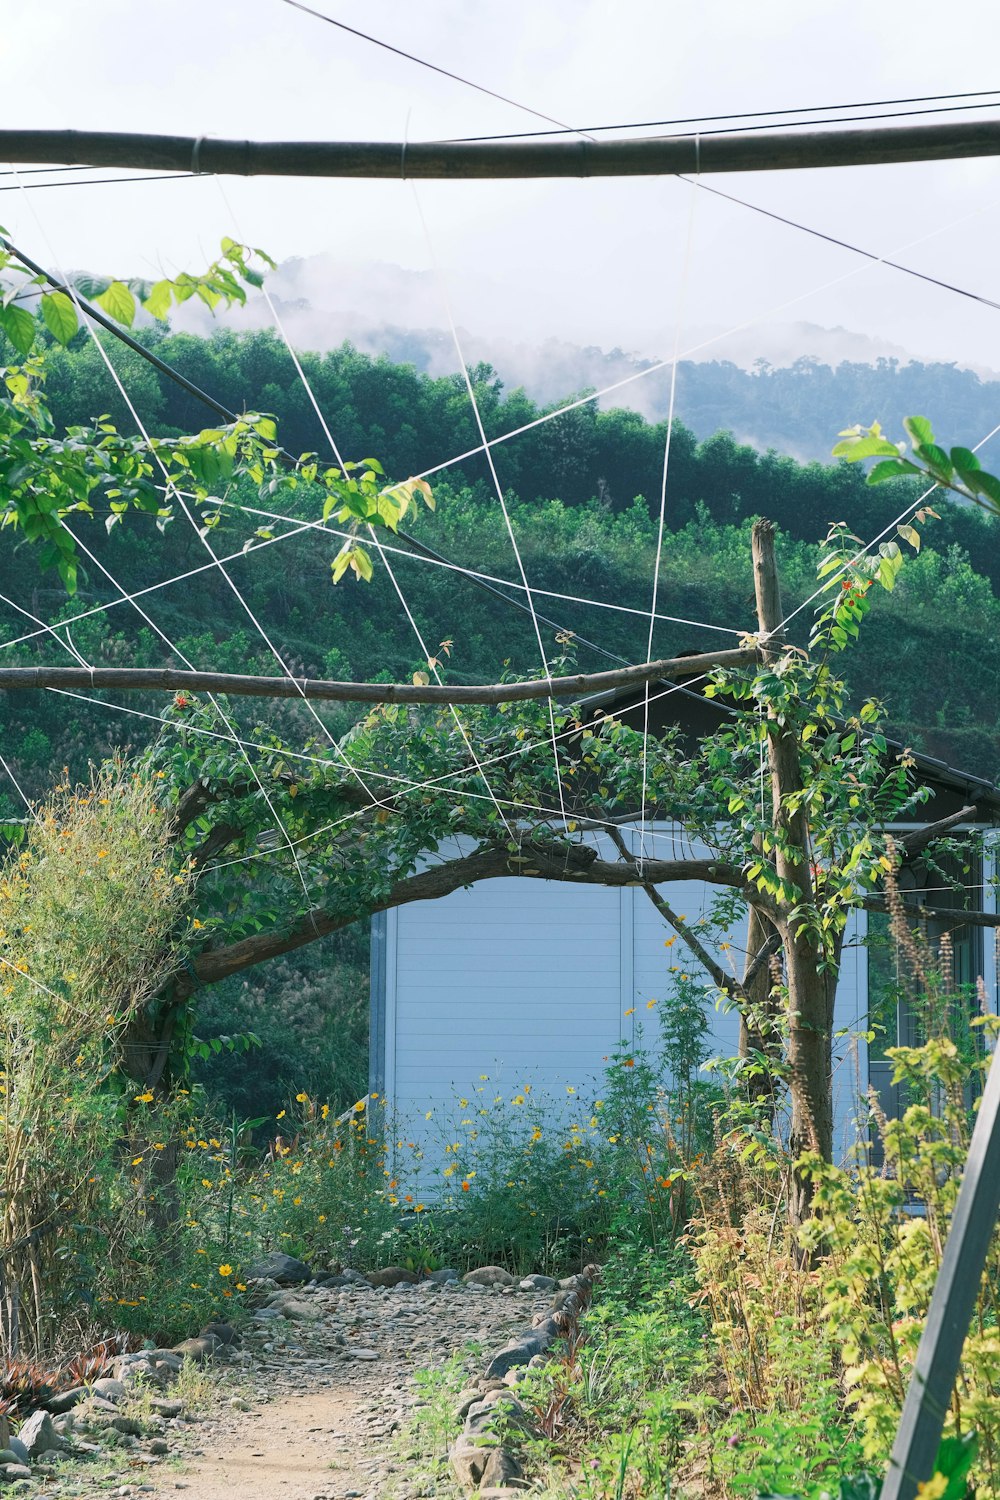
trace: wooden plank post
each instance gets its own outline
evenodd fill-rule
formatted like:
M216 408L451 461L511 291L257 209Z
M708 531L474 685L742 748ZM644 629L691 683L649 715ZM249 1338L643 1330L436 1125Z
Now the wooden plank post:
M948 1239L927 1316L880 1500L914 1500L920 1485L932 1477L943 1428L979 1289L990 1243L1000 1207L1000 1064L995 1051L976 1120Z

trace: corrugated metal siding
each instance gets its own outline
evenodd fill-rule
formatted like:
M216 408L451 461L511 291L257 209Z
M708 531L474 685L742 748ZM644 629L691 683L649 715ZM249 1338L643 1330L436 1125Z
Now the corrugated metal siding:
M488 881L437 901L406 906L386 914L382 1043L384 1089L409 1132L432 1109L436 1123L451 1112L454 1099L475 1094L484 1073L504 1092L514 1093L529 1082L535 1094L566 1104L566 1085L588 1093L620 1039L632 1044L636 1020L645 1019L647 1001L662 998L671 981L671 965L702 978L680 941L664 947L672 932L640 889L613 890L514 878ZM835 1027L858 1029L866 1006L863 948L846 947ZM837 1144L848 1143L858 1089L857 1053L842 1040L837 1075ZM673 909L694 923L706 913L719 892L698 882L677 882L662 889ZM730 1057L736 1053L739 1029L738 1012L710 1008L713 1051ZM741 966L745 935L745 920L727 934L733 950L716 954L725 967ZM672 831L660 825L647 851L668 857ZM848 931L848 945L864 934L863 917L859 932ZM686 842L678 854L701 854Z
M407 1114L440 1105L454 1094L470 1093L483 1072L514 1087L529 1080L535 1088L561 1089L587 1081L600 1071L602 1058L622 1035L622 893L616 891L525 880L491 880L434 903L404 907L395 914L393 1015L394 1070L385 1087L398 1108Z

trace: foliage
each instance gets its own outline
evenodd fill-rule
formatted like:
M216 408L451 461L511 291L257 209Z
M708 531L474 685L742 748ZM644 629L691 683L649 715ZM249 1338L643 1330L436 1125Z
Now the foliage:
M64 783L39 810L22 846L8 857L0 878L0 1052L3 1062L0 1169L3 1197L2 1243L13 1263L6 1268L6 1278L21 1281L22 1305L32 1313L21 1333L26 1346L45 1347L80 1297L95 1298L102 1235L115 1234L120 1215L135 1212L116 1196L117 1159L127 1148L129 1100L115 1066L130 1022L179 962L178 940L187 898L187 875L175 873L161 784L113 764L77 790Z
M193 520L187 499L198 513L202 537L221 523L230 487L243 478L255 486L260 499L274 501L303 483L318 485L323 496L322 517L348 524L349 531L332 569L335 583L349 566L361 579L372 577L371 557L355 537L362 524L373 537L377 529L395 530L419 494L432 506L431 489L423 479L380 488L381 465L374 458L322 470L310 453L289 465L278 446L275 420L256 412L190 438L124 437L104 414L59 436L45 393L45 353L31 353L42 324L61 344L69 343L78 331L78 303L66 291L34 292L46 280L23 267L0 235L0 282L17 277L0 300L0 325L22 362L0 369L0 526L15 528L38 545L41 567L55 567L70 594L77 588L78 544L66 518L93 514L95 501L108 505L107 530L112 530L132 509L154 516L161 528L173 518L175 505ZM137 312L136 297L154 317L162 317L173 303L197 295L211 308L245 301L244 282L258 286L262 279L251 258L273 264L266 255L225 238L221 256L203 276L183 275L151 285L115 281L96 283L96 299L115 320L130 326ZM255 533L268 540L273 534L265 527Z

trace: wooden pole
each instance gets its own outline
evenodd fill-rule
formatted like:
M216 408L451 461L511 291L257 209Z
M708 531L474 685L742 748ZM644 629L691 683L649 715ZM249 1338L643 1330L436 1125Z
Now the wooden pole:
M508 142L392 142L256 141L124 132L18 129L0 130L0 159L17 163L45 163L207 174L399 179L472 179L647 176L806 169L973 158L1000 155L1000 120L921 125L880 129L816 130L614 140L568 139Z
M94 668L41 666L0 669L0 692L39 689L85 690L94 689L161 691L184 694L199 691L245 696L386 704L494 704L545 699L578 698L630 686L640 687L649 682L698 676L718 667L741 667L755 663L759 656L754 646L661 660L597 673L486 685L462 685L353 683L302 678L253 676L166 668Z
M915 1500L919 1486L933 1476L944 1423L959 1369L961 1355L976 1304L989 1247L1000 1207L1000 1066L995 1052L973 1131L966 1164L939 1273L937 1277L881 1495L883 1500Z

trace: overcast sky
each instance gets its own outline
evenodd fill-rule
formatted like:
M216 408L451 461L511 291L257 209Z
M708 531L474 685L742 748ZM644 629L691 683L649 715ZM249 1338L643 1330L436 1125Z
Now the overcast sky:
M665 356L713 337L701 357L753 352L748 329L729 340L719 334L749 323L760 330L760 352L773 353L776 328L798 321L856 330L920 355L1000 369L1000 313L899 275L669 180L421 184L419 197L459 322L471 331L560 338ZM901 0L755 0L703 0L671 5L647 0L428 0L408 6L379 0L318 0L318 8L572 125L807 106L988 88L1000 35L1000 16L990 0L956 0L944 10ZM335 29L276 0L87 0L36 0L29 6L7 7L0 36L4 124L172 132L236 137L420 139L535 128L531 117ZM426 269L432 260L410 184L207 179L0 193L0 219L30 253L48 262L127 275L201 266L226 232L264 246L276 258L329 255L328 299L378 323L383 317L374 262ZM1000 223L1000 159L935 165L712 177L715 185L999 301L1000 280L994 248Z

